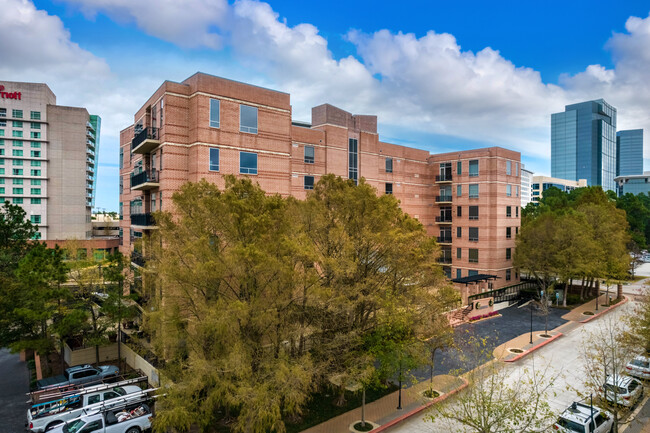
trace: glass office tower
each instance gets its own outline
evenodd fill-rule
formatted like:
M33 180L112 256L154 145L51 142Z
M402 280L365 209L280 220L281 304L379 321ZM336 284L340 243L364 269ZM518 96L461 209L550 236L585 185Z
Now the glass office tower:
M634 130L625 130L617 132L617 176L638 175L643 175L643 129L636 129Z
M600 185L606 190L615 190L616 162L616 122L617 110L602 99L564 106L565 112L552 114L551 123L551 173L552 177L570 180L586 179L588 185Z

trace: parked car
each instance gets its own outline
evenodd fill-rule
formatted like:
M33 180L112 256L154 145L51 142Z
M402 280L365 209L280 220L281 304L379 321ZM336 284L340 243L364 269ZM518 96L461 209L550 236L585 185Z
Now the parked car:
M628 407L634 406L639 399L643 396L643 386L637 379L627 376L618 375L615 380L611 375L601 389L604 394L605 399L611 403L618 404Z
M606 433L612 431L614 420L612 414L597 407L584 404L579 402L575 402L561 414L558 420L553 427L557 431L565 433L573 432L578 433Z
M636 358L628 363L626 367L627 373L632 376L642 379L650 379L650 358L642 356L637 356Z
M64 374L40 380L37 383L37 389L43 389L61 386L97 382L118 376L120 370L115 366L104 366L94 367L88 364L71 367L65 370Z
M85 433L89 432L98 433L139 433L151 429L152 414L148 405L143 402L137 403L109 408L101 409L67 422L62 425L57 427L50 431L52 433Z
M62 399L37 404L33 405L27 412L27 426L30 431L39 433L47 431L54 426L61 424L65 421L77 418L84 413L84 408L100 402L121 402L124 400L119 397L142 395L142 390L139 386L131 385L125 386L117 386L99 391L83 392L63 397Z

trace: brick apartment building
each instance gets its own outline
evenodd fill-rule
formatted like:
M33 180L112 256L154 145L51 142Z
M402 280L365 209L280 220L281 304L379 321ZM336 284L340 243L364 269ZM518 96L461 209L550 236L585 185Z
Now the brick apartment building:
M250 175L267 192L303 199L323 174L330 173L357 180L362 177L380 193L395 194L405 212L421 221L431 236L437 236L442 249L441 264L448 277L454 279L463 296L516 283L519 279L512 266L512 255L520 223L520 153L496 147L435 155L423 150L383 142L379 140L376 116L354 115L328 104L313 107L311 125L293 121L289 94L208 75L197 73L181 83L165 81L134 116L134 124L123 130L120 136L120 202L122 253L131 254L134 265L139 266L144 263L143 251L133 251L134 240L156 227L150 213L167 208L172 195L183 183L204 178L224 187L223 174Z

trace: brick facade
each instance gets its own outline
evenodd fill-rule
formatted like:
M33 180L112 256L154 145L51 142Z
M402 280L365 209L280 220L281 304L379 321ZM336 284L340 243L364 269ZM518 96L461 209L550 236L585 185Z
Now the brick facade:
M304 199L309 191L305 188L306 176L317 182L322 174L331 173L347 178L349 174L349 147L356 143L358 178L362 177L381 194L392 190L405 212L421 221L430 235L439 236L441 231L453 231L452 242L441 247L454 253L450 263L442 263L449 277L467 276L470 271L499 277L489 286L495 288L515 283L518 279L506 254L507 247L514 253L515 230L520 226L519 192L520 186L520 153L496 147L437 155L418 149L386 143L379 140L376 115L353 115L327 103L313 108L311 125L292 123L289 94L198 73L181 83L165 82L134 116L134 124L121 131L121 203L123 242L121 249L124 254L131 253L133 240L144 231L154 228L145 215L162 208L167 209L172 195L184 182L204 179L224 187L223 174L249 175L267 192ZM257 154L257 173L240 174L241 151ZM461 175L437 181L441 163L451 163L455 176L458 160L463 164ZM436 218L445 207L453 208L451 221L437 222ZM479 205L479 219L470 222L467 217L470 205ZM246 129L249 113L257 110L256 130ZM463 294L489 288L484 285L459 286ZM452 190L451 203L435 201L446 188ZM479 230L479 240L470 242L465 234L475 225ZM479 185L479 197L470 199L467 194L470 183ZM469 176L469 160L478 160L478 176ZM478 249L478 262L468 262L468 249ZM218 149L218 166L210 164L210 149ZM456 217L456 206L462 206L463 217ZM218 118L211 114L211 106L215 107L218 103ZM456 227L461 227L463 236L456 238ZM506 217L506 206L511 206L512 216ZM506 227L511 227L511 237L506 239ZM461 248L461 258L456 260L456 248ZM507 160L511 164L510 175L506 174ZM506 185L511 185L511 196L506 195ZM388 170L387 159L392 161L392 171ZM460 198L456 194L459 184L462 190ZM313 150L313 161L307 154ZM509 268L510 278L505 278Z

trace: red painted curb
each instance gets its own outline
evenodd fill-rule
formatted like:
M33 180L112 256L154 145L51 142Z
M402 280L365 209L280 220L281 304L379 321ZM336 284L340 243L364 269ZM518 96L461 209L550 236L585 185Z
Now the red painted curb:
M546 345L564 335L563 333L558 333L540 344L535 346L521 354L518 355L513 358L507 360L505 359L504 358L503 362L513 362L518 360L532 352Z
M616 304L611 306L600 312L588 318L581 321L579 322L582 323L586 323L608 312L613 309L614 309L627 302L628 302L628 298L624 296L624 299Z
M434 404L444 400L462 390L468 386L468 381L462 378L464 384L450 392L440 396L425 404L399 417L392 420L387 423L382 425L376 429L374 429L370 432L374 433L383 431L426 409Z

